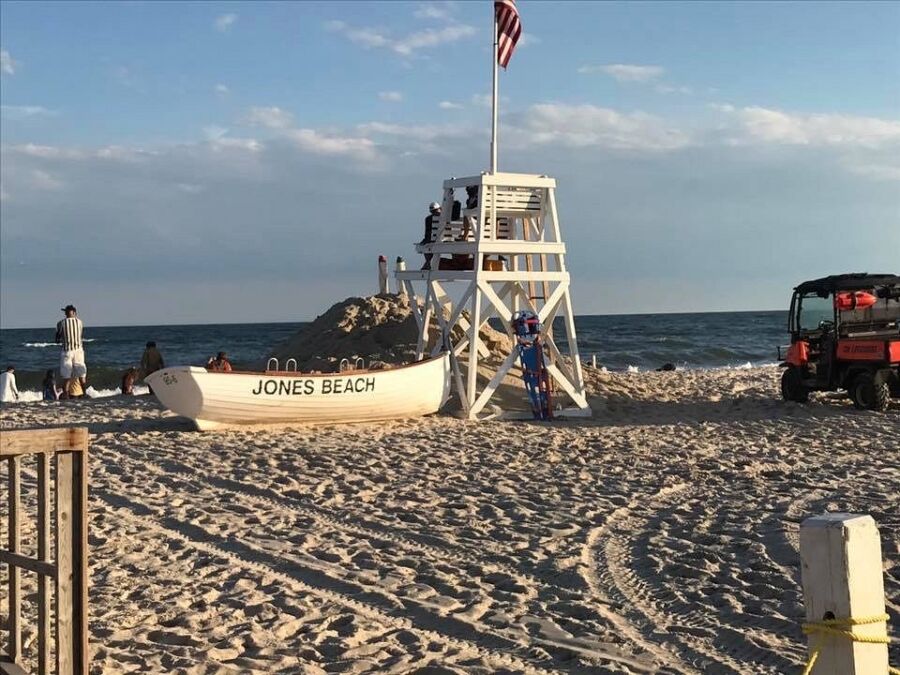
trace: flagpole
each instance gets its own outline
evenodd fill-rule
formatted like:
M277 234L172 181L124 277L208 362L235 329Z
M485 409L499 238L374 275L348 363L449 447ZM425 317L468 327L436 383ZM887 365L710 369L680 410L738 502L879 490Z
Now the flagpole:
M497 166L498 150L497 146L498 138L498 34L497 13L496 8L493 8L494 12L493 22L492 53L492 68L493 78L492 85L493 89L492 94L492 129L490 173L493 174L497 172Z

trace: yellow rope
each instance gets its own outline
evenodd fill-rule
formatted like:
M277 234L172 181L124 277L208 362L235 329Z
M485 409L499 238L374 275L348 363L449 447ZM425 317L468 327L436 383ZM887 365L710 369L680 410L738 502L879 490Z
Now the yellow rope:
M890 644L891 639L888 635L874 636L861 635L852 631L853 626L886 623L889 618L888 614L880 614L867 617L838 619L829 619L817 622L810 622L802 624L802 632L807 635L830 636L848 639L854 642L878 644ZM822 649L822 639L814 648L803 671L802 675L810 675ZM900 670L889 666L888 671L890 675L900 675Z

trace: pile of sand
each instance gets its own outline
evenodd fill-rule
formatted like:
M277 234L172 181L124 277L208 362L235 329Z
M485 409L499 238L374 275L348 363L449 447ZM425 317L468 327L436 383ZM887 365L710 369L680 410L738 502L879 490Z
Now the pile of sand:
M299 370L336 370L340 361L346 358L352 362L362 357L368 367L382 367L386 364L398 364L414 360L418 336L418 329L408 297L404 295L383 294L367 297L352 297L336 304L284 343L274 349L270 355L278 359L282 366L288 358L297 359ZM481 338L493 356L504 358L511 348L510 338L486 325L481 331ZM433 323L429 338L429 347L441 339L439 328ZM454 341L461 338L461 331L458 327L453 336Z

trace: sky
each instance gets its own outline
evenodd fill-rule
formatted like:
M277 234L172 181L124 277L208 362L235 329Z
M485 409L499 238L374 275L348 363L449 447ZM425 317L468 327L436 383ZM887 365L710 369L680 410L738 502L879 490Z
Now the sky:
M63 305L74 303L89 326L308 320L347 296L375 293L377 255L404 256L412 267L428 203L440 199L441 182L450 176L477 175L489 162L492 6L490 2L128 2L0 2L0 327L53 326ZM551 175L558 180L557 197L576 314L784 309L793 286L808 278L851 271L900 273L900 3L520 2L524 35L500 81L500 170Z

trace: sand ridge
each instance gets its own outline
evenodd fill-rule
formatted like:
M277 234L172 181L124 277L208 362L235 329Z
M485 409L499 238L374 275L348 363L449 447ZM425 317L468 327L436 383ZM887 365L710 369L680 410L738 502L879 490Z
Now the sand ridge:
M366 425L262 428L200 434L147 398L11 406L2 411L3 428L86 423L91 429L91 624L94 673L120 672L409 672L780 673L798 670L804 656L797 528L804 517L827 510L870 512L881 527L888 611L896 622L900 608L900 408L895 405L885 414L856 411L842 398L820 394L806 407L776 399L778 370L772 369L615 374L587 369L595 419L549 424L500 422L472 423L445 416Z

